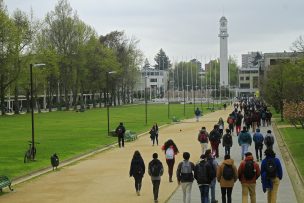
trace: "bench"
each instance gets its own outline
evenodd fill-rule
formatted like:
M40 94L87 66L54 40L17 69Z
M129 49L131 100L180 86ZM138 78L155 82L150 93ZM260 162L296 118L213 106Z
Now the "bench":
M137 137L136 133L129 130L126 130L125 135L125 140L126 142L133 141L137 139Z
M10 187L9 188L12 192L13 190L11 187L11 182L7 176L0 176L0 192L2 192L2 189L6 187Z
M180 119L174 116L172 118L172 122L180 122Z

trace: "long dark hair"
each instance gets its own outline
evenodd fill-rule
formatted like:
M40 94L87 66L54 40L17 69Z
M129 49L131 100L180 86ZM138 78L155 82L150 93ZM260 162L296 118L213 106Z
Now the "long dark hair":
M164 145L164 149L165 151L171 146L173 146L174 152L176 153L180 152L179 151L175 143L174 143L172 139L170 139L166 141Z
M133 159L142 159L140 152L137 150L136 150L133 155Z

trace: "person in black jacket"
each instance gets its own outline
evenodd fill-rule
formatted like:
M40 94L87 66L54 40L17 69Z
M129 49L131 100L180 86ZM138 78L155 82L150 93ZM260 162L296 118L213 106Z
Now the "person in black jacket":
M125 127L124 127L122 122L121 121L118 127L117 127L115 131L118 137L118 142L120 148L121 146L124 147L124 135L126 130Z
M164 170L162 162L158 159L158 154L156 153L153 154L153 159L149 164L148 172L151 177L151 179L153 187L154 202L158 202L158 198L159 188L161 180L161 176L163 175Z
M201 196L201 202L204 203L208 203L209 189L212 180L211 173L212 167L209 163L206 155L204 154L199 158L201 158L200 162L195 165L194 172L194 177L196 180L198 184L200 190Z
M231 133L229 129L226 129L226 133L223 137L223 144L222 142L224 149L225 147L225 155L230 155L230 148L231 148L233 143Z
M137 195L140 196L140 192L142 184L142 179L145 173L145 165L140 153L137 149L134 153L131 163L129 174L131 178L133 175L135 182L135 187Z

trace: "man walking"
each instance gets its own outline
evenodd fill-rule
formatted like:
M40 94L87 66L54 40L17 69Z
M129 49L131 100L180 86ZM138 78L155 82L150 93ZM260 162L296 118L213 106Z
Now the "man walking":
M118 127L117 127L115 131L118 137L118 143L120 148L123 147L124 147L124 135L126 130L125 127L124 127L122 122L121 121Z
M183 194L183 203L190 203L191 201L191 193L192 185L194 178L193 174L194 168L195 167L193 163L189 161L190 155L188 152L184 152L183 155L184 161L180 162L177 169L177 178L178 184L180 184L182 188Z
M151 179L153 187L154 202L158 202L158 198L159 188L161 180L161 176L163 175L163 171L164 171L162 163L158 158L158 154L156 153L154 153L153 156L153 160L149 163L148 172L148 173L151 177Z
M201 117L202 112L200 111L198 107L197 108L195 111L195 115L197 123L198 122L200 117Z
M208 132L207 132L205 127L202 127L198 135L198 141L200 142L202 151L202 154L204 154L208 147L209 137L208 139L209 135Z
M221 141L220 142L221 137L219 131L219 125L215 124L217 125L214 125L214 129L210 132L210 136L209 138L211 145L213 155L214 153L217 159L219 156L219 145Z
M268 130L266 136L265 134L264 144L265 144L267 149L273 149L274 139L274 137L271 133L273 132L270 130Z
M252 140L251 135L247 132L247 128L245 127L243 127L243 132L242 130L240 134L239 133L238 140L239 146L241 146L241 159L245 158L244 157L244 154L248 152L248 149L252 142Z
M245 155L245 160L242 161L238 169L238 177L242 185L242 203L247 203L248 201L248 193L249 193L251 201L251 203L256 203L256 180L259 178L260 174L260 170L259 166L255 161L254 163L253 157L251 152L247 152Z
M209 148L207 151L206 149L205 155L211 167L211 171L210 176L211 180L212 180L210 185L211 193L211 203L215 203L219 202L215 199L215 194L216 178L216 174L218 166L218 164L217 162L212 155L211 151ZM208 199L209 201L209 197L208 195Z

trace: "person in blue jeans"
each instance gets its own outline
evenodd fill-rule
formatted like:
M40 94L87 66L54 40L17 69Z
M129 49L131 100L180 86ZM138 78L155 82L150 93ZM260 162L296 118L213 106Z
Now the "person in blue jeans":
M195 165L194 172L194 177L196 180L198 184L200 190L201 198L201 203L209 203L208 197L209 195L209 187L211 183L212 179L212 177L210 176L212 168L212 167L209 163L207 158L205 154L204 154L199 158L201 158L200 162L199 162Z
M252 138L250 134L251 133L248 133L247 129L244 125L243 130L240 134L239 133L238 140L239 146L241 146L241 157L242 161L244 159L244 155L248 152L248 149L252 142Z
M219 202L215 199L215 193L216 179L216 175L218 164L216 160L214 158L211 152L211 149L207 149L209 150L206 150L205 154L208 161L208 162L212 168L211 173L211 179L212 179L211 183L209 187L211 191L211 197L210 199L208 195L208 202L210 202L209 200L211 199L211 203L215 203Z

